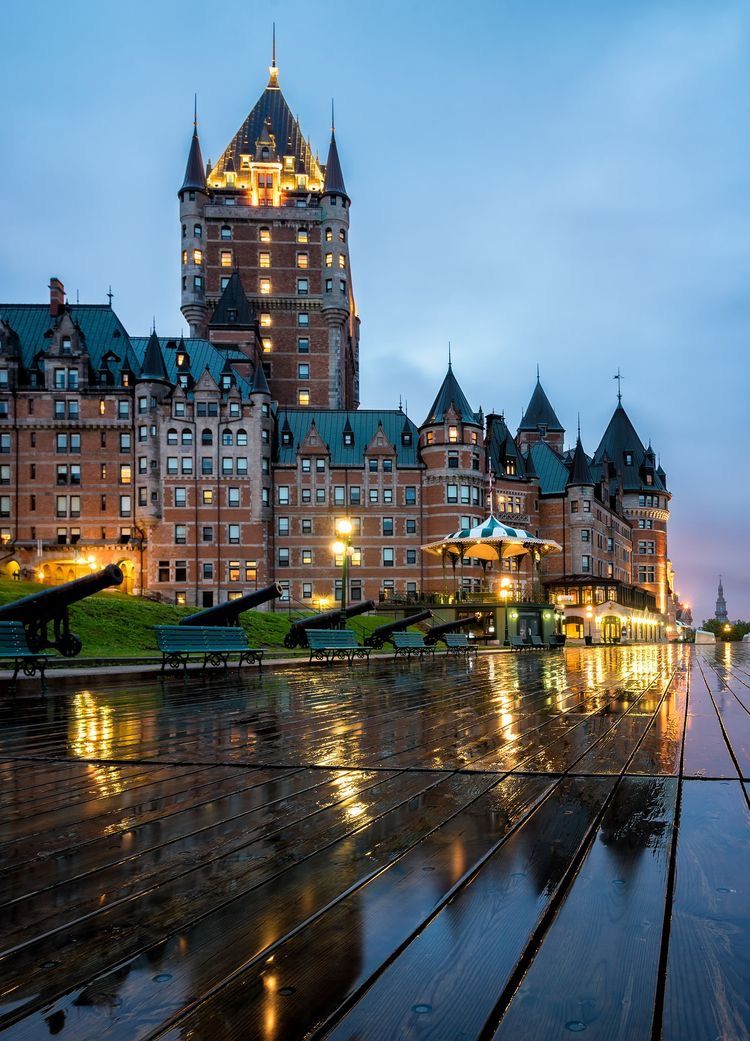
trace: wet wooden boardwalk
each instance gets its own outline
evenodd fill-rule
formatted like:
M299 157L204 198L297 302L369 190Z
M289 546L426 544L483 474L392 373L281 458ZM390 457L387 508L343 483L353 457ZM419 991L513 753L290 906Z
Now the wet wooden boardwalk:
M33 1041L49 1037L115 1041L294 1041L305 1038L369 1041L544 1041L577 1035L610 1041L733 1041L750 1037L750 863L747 783L750 778L750 652L723 646L704 650L664 647L593 649L420 665L248 674L99 686L5 709L0 727L0 1038Z

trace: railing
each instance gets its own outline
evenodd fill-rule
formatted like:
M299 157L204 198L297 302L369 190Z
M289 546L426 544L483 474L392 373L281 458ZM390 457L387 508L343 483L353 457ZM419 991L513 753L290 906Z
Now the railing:
M496 594L486 591L459 590L453 593L440 593L430 592L410 594L388 594L381 590L379 596L379 604L393 607L430 605L437 606L451 606L459 604L491 604L503 606L506 602L513 605L524 604L553 604L552 598L543 591L535 592L521 591L517 593L513 590L508 597L500 597Z

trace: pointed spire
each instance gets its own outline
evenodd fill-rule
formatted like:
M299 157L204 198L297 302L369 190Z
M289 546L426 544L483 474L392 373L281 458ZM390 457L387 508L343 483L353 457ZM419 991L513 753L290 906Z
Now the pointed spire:
M154 328L147 343L142 363L140 367L140 380L147 381L169 382L167 371L159 339Z
M216 307L209 323L209 327L224 326L233 326L237 328L253 329L256 325L256 315L246 295L238 270L235 268L217 303Z
M276 59L276 45L275 22L272 22L272 62L269 68L269 80L267 85L267 89L279 89L278 80L278 69Z
M179 192L188 190L206 192L205 168L200 147L197 125L197 93L194 100L194 126L184 180Z
M331 137L325 171L324 193L342 195L348 199L337 148L333 118L334 114L332 100L332 118Z
M449 360L448 370L426 419L424 425L438 423L442 423L446 418L448 411L452 407L462 422L476 424L477 420L476 416L468 402L453 372L450 361Z
M537 381L529 403L522 417L519 427L519 431L535 431L541 426L546 426L548 431L563 432L564 430L541 384L537 373Z
M533 446L530 445L527 454L524 458L524 461L526 473L526 477L530 479L538 479L538 474L533 459Z
M595 483L591 471L588 459L583 449L579 431L572 461L570 465L570 472L567 483L568 486L594 486Z
M265 372L262 362L258 362L254 372L251 395L263 395L269 397L271 396L270 391Z

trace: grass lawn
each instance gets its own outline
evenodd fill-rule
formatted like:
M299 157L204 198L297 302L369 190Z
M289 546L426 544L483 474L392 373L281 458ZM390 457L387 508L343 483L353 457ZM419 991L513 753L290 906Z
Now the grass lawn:
M123 657L158 653L151 626L158 624L177 624L181 618L195 612L195 608L162 604L112 591L105 591L89 597L70 608L71 628L83 641L82 657ZM281 605L275 611L246 611L240 619L248 634L251 645L283 649L287 654L292 653L283 648L283 640L289 628L289 614ZM0 605L47 588L35 583L22 583L0 578ZM381 614L354 617L349 624L360 640L379 625L391 620L394 616ZM301 617L305 612L292 611L292 619Z

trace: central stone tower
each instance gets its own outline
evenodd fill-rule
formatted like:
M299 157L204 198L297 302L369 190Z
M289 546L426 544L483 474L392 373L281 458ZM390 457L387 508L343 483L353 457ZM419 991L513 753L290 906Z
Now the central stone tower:
M350 198L346 191L332 122L327 163L321 166L279 88L275 49L267 87L215 165L204 167L195 120L185 177L180 189L182 308L192 336L236 344L239 337L227 335L227 319L243 308L223 305L221 328L213 320L215 309L236 270L257 326L262 346L262 362L273 399L285 406L352 409L359 405L359 323L352 288L348 247ZM230 289L236 299L237 279Z

